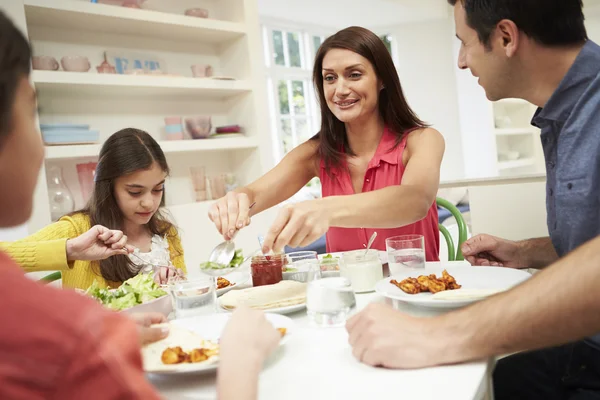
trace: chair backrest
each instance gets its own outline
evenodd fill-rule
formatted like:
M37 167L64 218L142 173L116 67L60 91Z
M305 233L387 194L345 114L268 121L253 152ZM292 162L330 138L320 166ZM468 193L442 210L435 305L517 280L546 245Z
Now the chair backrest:
M60 271L57 271L43 277L39 280L40 282L46 284L55 281L60 280L62 277L62 275Z
M458 208L448 201L438 197L436 201L437 206L448 210L454 217L458 225L459 237L457 246L455 247L452 237L446 227L441 224L439 226L440 231L446 240L448 247L448 261L462 261L464 258L461 249L461 245L467 240L467 229L466 224L462 215Z

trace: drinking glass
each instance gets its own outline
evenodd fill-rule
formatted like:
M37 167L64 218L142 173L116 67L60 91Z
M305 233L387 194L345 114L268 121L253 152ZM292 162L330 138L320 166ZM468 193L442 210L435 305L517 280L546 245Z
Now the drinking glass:
M352 309L356 303L354 291L350 282L347 278L341 277L333 277L314 280L308 284L306 298L307 314L311 325L321 327L328 327L343 326Z
M398 273L407 268L413 269L418 268L425 268L425 248L423 235L404 235L400 236L395 236L386 239L386 246L388 258L388 264L391 276Z
M288 261L288 265L286 265L286 272L283 279L295 280L301 282L309 282L321 278L321 274L320 263L316 251L302 251L298 252L294 252L287 254Z
M212 314L216 312L216 299L215 280L209 277L204 278L196 278L192 280L170 282L169 287L169 291L172 297L176 318L185 318L199 315Z

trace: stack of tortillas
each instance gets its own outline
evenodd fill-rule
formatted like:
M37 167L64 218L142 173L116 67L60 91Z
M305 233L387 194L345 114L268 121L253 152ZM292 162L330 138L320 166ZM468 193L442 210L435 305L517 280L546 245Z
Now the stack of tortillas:
M181 347L184 351L188 352L195 349L205 348L218 350L218 344L204 339L196 333L181 327L174 324L169 324L169 335L165 338L159 341L143 346L141 350L143 362L143 367L146 372L152 372L198 368L199 363L189 364L164 364L160 358L164 350L170 347ZM202 363L205 364L211 363L218 360L218 355L214 355Z
M226 293L220 299L221 306L226 309L231 310L243 305L255 309L266 310L302 304L306 303L306 284L300 282L289 280L285 280L276 284L254 287L241 290L234 290Z

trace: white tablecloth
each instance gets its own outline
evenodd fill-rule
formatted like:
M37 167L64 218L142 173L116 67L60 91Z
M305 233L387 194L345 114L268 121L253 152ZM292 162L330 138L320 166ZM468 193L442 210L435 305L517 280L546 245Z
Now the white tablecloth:
M489 376L491 363L484 361L460 365L414 370L390 370L366 366L353 358L346 330L342 328L314 328L309 326L305 310L289 315L296 323L296 330L288 342L276 351L266 364L260 377L259 396L260 400L300 400L333 399L356 400L362 399L377 400L394 399L413 400L470 400L491 399L491 387ZM176 400L216 399L215 374L174 377L151 377L151 381L165 398ZM361 309L371 302L387 301L375 293L357 295L357 309ZM394 306L412 314L426 315L423 309L409 308L395 301Z

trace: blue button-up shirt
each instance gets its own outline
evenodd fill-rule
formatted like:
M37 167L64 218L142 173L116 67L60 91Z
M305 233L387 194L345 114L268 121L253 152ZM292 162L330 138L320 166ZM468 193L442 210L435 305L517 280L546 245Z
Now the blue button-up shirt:
M547 173L546 195L547 221L550 237L558 255L562 256L589 240L600 234L600 46L591 41L587 41L570 69L543 109L538 109L531 123L540 128ZM592 344L600 349L600 334L592 339Z

